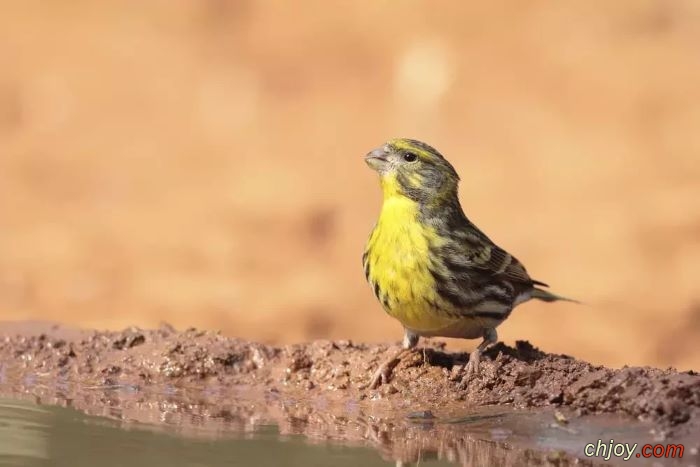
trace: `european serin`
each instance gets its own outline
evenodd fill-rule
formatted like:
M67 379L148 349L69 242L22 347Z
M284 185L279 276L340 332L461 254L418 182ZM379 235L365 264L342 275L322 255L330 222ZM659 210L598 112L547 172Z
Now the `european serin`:
M458 199L458 176L452 165L435 149L424 143L409 139L394 139L367 154L365 160L370 167L379 173L383 195L383 203L378 221L368 240L363 257L364 272L377 298L387 313L401 322L405 331L402 350L379 367L371 382L372 389L389 380L392 370L403 354L416 346L420 336L436 336L472 339L484 337L477 349L471 353L467 364L461 368L463 385L478 370L480 355L488 346L497 342L496 328L507 318L515 306L533 298L548 302L567 299L537 287L547 285L532 279L518 260L495 244L465 216Z

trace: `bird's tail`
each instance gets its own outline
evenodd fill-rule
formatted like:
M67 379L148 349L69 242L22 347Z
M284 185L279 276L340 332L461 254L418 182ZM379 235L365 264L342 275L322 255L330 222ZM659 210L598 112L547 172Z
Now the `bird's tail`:
M540 288L534 287L532 293L531 297L545 302L565 301L580 304L579 300L572 299L554 294L550 292Z

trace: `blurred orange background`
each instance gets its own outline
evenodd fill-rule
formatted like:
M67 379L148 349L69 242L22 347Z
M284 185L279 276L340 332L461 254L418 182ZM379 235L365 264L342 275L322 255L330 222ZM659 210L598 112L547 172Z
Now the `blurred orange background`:
M376 2L182 0L24 2L4 2L0 23L0 320L56 320L84 327L156 326L163 320L174 325L221 329L225 334L276 343L322 338L349 338L366 341L399 340L401 327L381 311L363 277L360 256L381 204L378 179L363 163L364 154L393 136L412 137L431 143L451 160L462 177L461 200L470 218L556 292L582 299L587 305L526 303L498 329L502 340L527 339L542 348L612 365L643 364L700 369L700 3L692 1L543 2ZM452 347L472 348L478 341L451 342Z

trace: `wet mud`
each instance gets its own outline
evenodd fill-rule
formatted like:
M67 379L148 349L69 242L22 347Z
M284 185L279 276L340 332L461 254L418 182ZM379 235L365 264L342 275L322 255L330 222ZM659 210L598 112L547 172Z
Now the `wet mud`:
M448 352L440 342L431 342L403 359L395 369L391 382L371 390L367 383L379 364L398 348L398 343L373 345L343 341L322 341L278 347L249 342L195 329L178 331L166 325L154 330L131 328L118 332L80 331L53 326L4 326L0 328L0 396L32 398L40 402L71 406L87 413L157 426L164 424L192 434L253 431L258 423L275 423L282 433L303 434L311 439L373 444L389 459L411 461L425 458L426 452L444 459L480 465L471 455L500 460L500 465L524 465L549 461L563 465L575 459L578 450L565 439L579 439L581 433L598 433L619 424L621 438L664 440L700 439L700 377L697 373L649 368L609 369L567 356L548 354L521 340L513 348L500 343L483 355L480 373L461 389L455 370L467 360L469 354ZM518 438L520 432L560 441L533 449L534 438ZM501 429L507 445L496 442Z

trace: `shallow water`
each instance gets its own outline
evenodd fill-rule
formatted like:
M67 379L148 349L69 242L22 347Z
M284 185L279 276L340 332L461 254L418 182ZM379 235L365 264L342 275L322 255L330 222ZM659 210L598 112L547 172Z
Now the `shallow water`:
M295 423L305 424L303 420L291 420L291 425L256 415L256 411L247 412L245 423L239 423L239 414L232 418L238 422L223 424L191 414L187 421L166 417L167 410L161 410L162 417L147 423L136 421L137 415L117 404L109 411L107 417L88 415L73 408L39 404L23 399L0 398L0 465L23 466L131 466L276 466L289 465L312 466L361 466L407 465L411 462L421 465L540 465L551 461L559 465L575 464L577 458L586 460L589 465L595 465L603 459L586 459L582 451L585 443L599 438L636 441L650 438L648 426L616 418L580 418L556 424L551 412L521 412L508 409L488 409L467 415L436 418L418 411L400 422L368 418L360 425L347 424L331 433L327 427L322 429L294 428ZM623 464L622 460L609 459L609 464ZM678 465L667 461L663 465Z
M156 430L148 426L133 424L125 427L115 420L85 415L75 410L52 406L36 405L16 400L0 399L0 464L16 466L131 466L250 466L254 465L267 466L295 465L306 466L382 466L395 464L382 459L376 450L365 447L352 447L327 443L310 444L302 435L281 436L275 425L261 425L252 434L230 433L226 436L212 437L182 436L174 427ZM425 461L424 465L436 466L449 464L439 461Z

